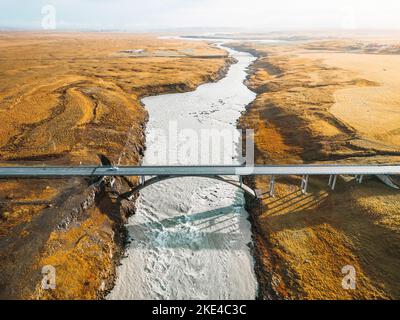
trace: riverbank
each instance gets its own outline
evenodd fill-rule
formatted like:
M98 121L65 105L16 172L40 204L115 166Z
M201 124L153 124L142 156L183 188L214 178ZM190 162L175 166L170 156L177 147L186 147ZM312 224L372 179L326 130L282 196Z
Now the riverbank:
M399 236L400 232L400 195L398 191L388 188L376 179L369 179L360 185L351 177L340 177L335 193L329 190L326 181L316 178L311 178L309 193L303 196L299 191L300 177L278 179L275 198L264 197L257 203L250 204L248 209L252 217L257 264L256 270L260 286L259 299L357 299L400 298L398 267L400 260ZM346 163L397 163L400 159L399 149L393 138L397 130L389 125L389 134L383 132L381 122L375 120L374 116L368 118L368 135L351 122L358 117L348 109L340 114L335 110L344 110L346 100L337 98L344 93L368 106L371 112L379 112L381 119L392 119L399 108L398 99L392 96L398 92L390 89L391 95L384 94L385 87L395 84L396 79L386 76L382 68L377 73L381 61L397 60L398 56L387 59L377 56L370 50L366 53L360 51L360 57L345 56L346 52L337 52L340 41L327 42L312 42L275 45L250 44L232 46L254 53L260 58L253 64L247 85L258 94L256 100L248 107L239 124L243 128L255 129L255 151L256 163L319 163L323 162ZM342 269L346 266L353 266L356 272L356 290L346 290L342 288ZM269 180L264 177L257 177L250 182L255 189L269 191ZM366 90L383 90L371 99L371 95L365 95ZM384 110L376 101L384 101L392 107ZM348 50L347 43L340 46L342 51ZM365 63L369 64L369 74Z
M202 83L215 81L223 77L232 61L226 57L224 52L204 43L189 43L177 40L159 40L154 37L123 34L73 34L1 33L0 38L0 67L3 75L0 79L1 96L0 109L3 125L0 129L0 160L2 164L61 165L100 164L99 154L113 163L135 165L140 163L144 150L147 114L140 102L141 97L163 93L190 91ZM98 299L104 297L113 285L116 267L124 251L124 225L128 216L134 212L133 203L122 202L111 195L109 185L89 187L92 182L79 179L61 180L20 180L0 182L0 260L1 264L0 293L1 298L56 299ZM41 268L45 265L54 265L57 271L57 291L41 290ZM139 49L149 52L149 57L119 57L117 51ZM126 190L127 185L118 180L113 189ZM160 57L158 51L176 53Z

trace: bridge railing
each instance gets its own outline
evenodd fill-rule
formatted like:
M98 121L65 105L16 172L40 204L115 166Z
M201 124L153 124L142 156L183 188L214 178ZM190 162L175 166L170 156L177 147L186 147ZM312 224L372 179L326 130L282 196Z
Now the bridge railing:
M329 176L328 186L334 191L337 181L338 175L351 175L356 176L357 182L362 183L364 176L372 175L385 176L400 175L400 165L341 165L329 164L327 165L267 165L245 166L174 166L122 166L118 167L108 166L90 166L68 167L50 166L34 167L22 166L8 167L0 167L0 178L54 178L77 177L115 177L119 176L123 177L136 176L143 177L147 176L170 177L177 177L192 176L207 177L238 176L240 182L239 187L248 191L248 187L243 185L242 180L243 176L263 175L270 176L270 189L269 194L274 197L276 176L290 176L294 175L301 176L301 190L304 195L307 191L310 176L319 175L325 175ZM251 193L258 194L253 189Z
M0 178L13 177L57 177L80 176L133 176L180 175L184 176L209 175L225 175L238 176L261 175L367 175L400 175L400 165L338 165L330 164L328 165L266 165L244 166L122 166L118 167L106 166L84 166L72 167L50 166L34 167L30 166L0 167Z

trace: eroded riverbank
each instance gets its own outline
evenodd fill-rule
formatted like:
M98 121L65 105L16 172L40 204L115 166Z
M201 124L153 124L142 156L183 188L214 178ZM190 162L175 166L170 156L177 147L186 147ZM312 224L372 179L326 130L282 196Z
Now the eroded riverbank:
M299 191L300 177L277 178L274 198L266 196L247 207L253 219L260 299L366 299L399 298L400 281L398 268L400 256L399 239L399 191L389 188L372 176L360 185L353 177L343 176L339 178L334 192L328 188L326 179L316 177L310 178L308 194L304 195ZM398 163L398 145L390 145L391 137L377 134L372 141L371 133L382 132L379 122L370 117L368 136L353 128L347 122L337 118L332 108L335 104L335 95L342 90L351 91L357 101L364 100L362 106L379 109L380 105L362 93L367 89L384 90L387 83L394 84L397 80L381 69L381 64L392 60L384 56L360 54L357 62L352 52L346 56L347 41L317 42L319 52L317 56L313 50L307 51L313 44L298 43L287 46L265 46L258 44L237 45L238 49L254 52L260 57L253 65L248 84L257 94L257 98L248 108L240 121L242 128L255 128L255 163L324 163L328 162L352 164L369 163ZM356 273L356 290L347 290L342 286L343 274L342 269L347 266L353 267ZM255 177L246 182L257 189L269 190L269 177ZM390 117L398 108L398 100L386 95L378 101L385 101L391 105L383 116ZM336 58L335 62L326 63L325 57ZM371 70L364 68L365 62L372 63ZM384 78L381 84L376 81L378 73L378 79ZM394 137L397 132L390 132Z
M140 103L140 97L169 92L181 92L195 89L199 84L218 80L225 75L229 60L224 56L224 52L205 43L189 43L177 40L159 40L155 37L125 34L91 33L70 34L10 33L0 33L0 58L0 113L3 125L0 129L0 161L5 165L95 165L100 163L99 154L106 156L112 163L138 165L144 148L144 131L147 115ZM125 215L132 212L132 208L109 196L104 189L88 188L90 182L82 179L50 180L3 180L0 184L0 297L7 299L100 299L112 287L116 264L122 251ZM42 267L49 264L54 265L57 271L57 290L41 290ZM149 56L134 58L116 56L116 51L143 48ZM174 55L157 56L160 47ZM126 190L118 183L113 186Z

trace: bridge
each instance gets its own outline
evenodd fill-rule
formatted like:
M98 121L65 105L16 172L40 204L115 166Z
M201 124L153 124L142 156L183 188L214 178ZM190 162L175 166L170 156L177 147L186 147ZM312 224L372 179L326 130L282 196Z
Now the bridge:
M53 167L49 166L37 167L0 167L0 178L55 178L78 177L96 177L100 178L109 177L126 177L139 176L141 183L137 186L131 186L132 190L122 196L129 198L135 193L153 184L158 182L181 177L200 177L218 180L231 184L240 188L246 193L254 197L259 195L256 191L243 183L243 177L258 175L270 176L270 186L269 195L274 196L276 178L280 176L291 176L296 175L302 177L300 187L302 192L306 194L310 176L327 176L328 184L334 191L337 181L338 175L352 175L356 176L358 182L362 183L364 176L368 176L375 175L379 177L386 177L388 184L392 183L389 176L400 176L400 165L338 165L330 164L328 165L264 165L244 166L242 165L234 166L122 166L118 167L108 166ZM232 177L239 177L236 180ZM397 186L393 183L393 187Z

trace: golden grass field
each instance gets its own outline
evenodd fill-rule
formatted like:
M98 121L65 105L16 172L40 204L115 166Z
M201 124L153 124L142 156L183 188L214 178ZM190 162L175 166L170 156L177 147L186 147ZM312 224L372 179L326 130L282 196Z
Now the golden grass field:
M204 43L172 40L159 40L156 36L100 33L0 33L0 144L0 165L63 165L100 164L99 155L104 155L114 163L135 165L139 163L144 147L144 131L147 115L140 103L140 97L154 94L192 90L202 83L212 81L221 77L229 62L225 53ZM122 251L124 218L132 209L129 204L117 202L95 188L87 190L87 182L83 180L9 180L0 181L0 296L6 298L101 298L113 284L115 266ZM40 289L41 267L48 264L56 265L58 271L57 290L44 292ZM125 54L120 51L144 49L140 57Z
M122 164L137 164L143 152L146 113L140 104L140 98L147 95L192 90L202 83L219 79L231 61L219 50L205 43L158 39L151 35L89 33L0 33L0 165L99 164L99 154ZM341 40L293 42L287 45L235 44L259 56L251 69L247 85L257 93L257 98L240 120L240 126L255 129L256 163L315 163L324 162L361 163L398 163L400 159L400 134L399 43L397 39ZM350 177L341 177L335 192L329 191L325 179L311 178L309 194L299 194L299 177L278 180L275 198L264 197L259 203L249 203L253 226L257 267L261 298L350 299L400 298L400 193L372 178L359 185ZM119 201L103 190L95 187L88 188L88 181L77 179L51 180L0 180L0 298L69 299L101 299L113 285L115 266L123 252L123 222L133 209L131 204ZM41 267L48 264L57 266L57 291L44 291L40 289ZM342 268L353 264L357 273L357 290L342 290ZM248 182L258 189L268 191L268 178L260 177ZM143 49L140 53L126 53L121 51ZM115 188L123 190L124 184L120 181Z
M259 60L254 64L248 85L259 94L240 121L242 127L255 128L256 163L300 163L339 162L351 164L362 163L398 163L400 159L399 137L400 121L400 94L398 90L400 57L397 52L399 41L391 41L386 51L362 50L365 46L358 40L331 40L327 41L293 43L286 45L267 46L246 44L241 47L259 55ZM276 198L265 196L258 204L250 205L255 233L257 272L260 283L260 294L261 298L314 299L391 299L400 297L400 191L388 188L376 179L369 179L360 185L351 177L341 177L335 192L330 191L324 178L311 178L309 193L303 196L299 191L300 178L278 179ZM356 290L344 290L341 285L344 275L341 271L347 264L356 268ZM258 177L251 181L257 189L268 191L269 179L264 177Z

